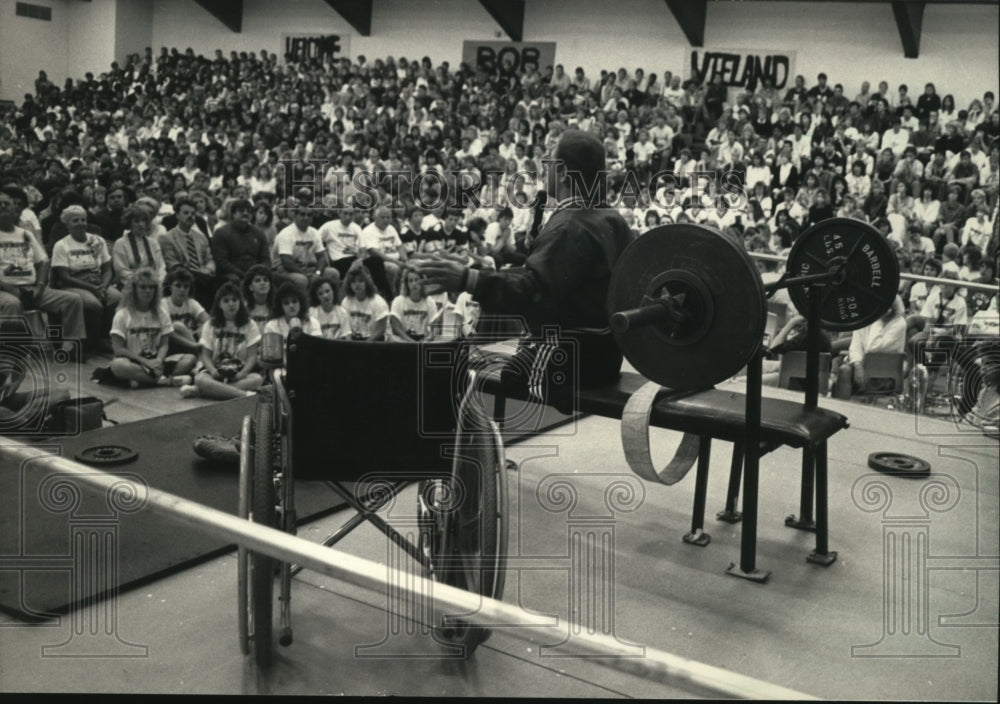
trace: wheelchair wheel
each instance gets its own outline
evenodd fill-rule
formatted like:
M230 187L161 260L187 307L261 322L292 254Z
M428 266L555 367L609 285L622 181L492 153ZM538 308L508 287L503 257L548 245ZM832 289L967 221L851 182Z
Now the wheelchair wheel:
M487 597L501 599L504 587L504 563L506 559L508 498L503 448L497 426L489 420L479 429L464 429L458 434L452 474L448 479L423 482L419 496L422 525L421 546L431 565L428 576L436 581ZM458 615L435 624L435 632L446 644L462 646L467 658L492 633L487 628L470 625Z
M992 381L987 377L996 375L989 373L1000 366L1000 350L995 343L981 343L964 348L956 357L949 376L949 393L957 413L958 419L962 419L975 409L977 412L972 419L977 426L990 420L993 409L977 407L984 388Z
M275 451L273 428L273 407L271 403L259 402L256 407L254 429L254 453L252 491L252 521L271 528L276 526L274 475ZM254 552L249 552L250 591L253 647L256 661L261 668L269 667L272 651L274 559Z
M253 420L249 415L242 420L238 507L238 516L242 519L248 519L250 514L253 465ZM240 651L244 656L249 654L250 623L249 604L249 552L243 545L239 545L237 554L238 584L238 631Z

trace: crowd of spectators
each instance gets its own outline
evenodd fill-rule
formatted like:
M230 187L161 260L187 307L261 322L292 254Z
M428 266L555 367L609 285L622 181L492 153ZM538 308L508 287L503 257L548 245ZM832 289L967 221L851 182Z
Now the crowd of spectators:
M549 151L565 129L591 130L605 142L609 172L603 192L640 236L661 223L702 222L733 234L750 250L785 254L801 231L825 217L848 217L870 222L894 244L904 272L952 272L962 280L996 282L1000 174L1000 114L991 91L962 109L928 82L921 91L866 82L852 100L822 73L811 87L801 75L784 91L764 79L753 89L730 90L721 82L634 70L566 73L562 66L484 69L407 58L280 60L273 52L216 52L212 59L164 47L156 57L150 48L103 73L54 85L41 71L32 94L0 115L0 183L17 216L12 227L0 227L0 315L36 306L62 317L66 337L85 339L91 349L112 342L116 311L137 298L131 287L137 274L161 284L172 271L183 270L193 299L222 318L216 293L227 282L237 283L250 317L264 325L285 315L253 290L253 272L266 274L275 298L285 283L301 291L327 280L339 306L352 302L351 323L362 318L366 332L329 325L335 334L419 339L433 329L416 330L390 310L387 323L368 331L372 300L408 299L407 260L449 253L477 266L518 266L541 217L536 204ZM941 291L907 283L900 291L906 310L942 322L960 322L958 307L940 303ZM434 305L465 316L465 330L475 318L474 303L438 297ZM964 315L997 303L994 295L968 295ZM171 352L185 353L186 334L173 335Z

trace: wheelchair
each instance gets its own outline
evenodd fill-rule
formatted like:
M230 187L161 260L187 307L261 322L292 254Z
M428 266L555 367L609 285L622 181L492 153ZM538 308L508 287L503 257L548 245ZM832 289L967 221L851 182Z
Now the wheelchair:
M360 342L319 338L293 330L284 346L285 367L271 370L271 394L260 393L253 415L242 420L238 515L255 523L296 533L295 481L322 481L356 513L323 542L329 548L364 523L371 524L418 564L423 577L494 599L502 598L508 529L508 502L504 450L497 426L473 401L475 375L466 364L469 343L460 341L417 343ZM240 547L238 552L239 638L241 651L264 669L272 663L275 578L277 573L280 610L280 645L292 644L291 577L301 568ZM456 647L468 658L491 632L470 622L470 614L447 614L427 625L434 639L453 652ZM396 529L377 513L415 482L417 486L416 541Z

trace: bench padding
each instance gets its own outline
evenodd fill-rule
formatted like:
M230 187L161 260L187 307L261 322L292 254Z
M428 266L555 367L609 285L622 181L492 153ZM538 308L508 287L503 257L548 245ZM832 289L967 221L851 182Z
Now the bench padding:
M745 435L745 394L714 389L703 391L664 393L652 408L650 426L707 436L726 441L741 442ZM803 404L792 401L763 397L761 412L761 441L773 445L785 445L796 448L817 445L848 425L847 418L841 414L822 408L807 410ZM640 374L624 373L615 384L582 388L578 395L578 412L620 419L627 399L647 381ZM485 392L493 394L502 393L508 398L526 399L524 392L501 386L496 367L484 371L479 380Z

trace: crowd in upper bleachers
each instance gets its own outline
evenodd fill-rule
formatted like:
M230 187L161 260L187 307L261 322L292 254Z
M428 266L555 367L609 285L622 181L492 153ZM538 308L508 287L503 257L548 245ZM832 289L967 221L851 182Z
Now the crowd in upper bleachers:
M187 374L202 364L215 381L259 383L257 359L247 360L251 328L284 333L295 324L328 336L407 340L466 334L474 327L478 308L469 297L427 296L407 264L426 256L455 256L477 267L517 266L523 262L541 214L532 205L543 186L544 159L565 129L591 130L604 141L608 162L607 196L639 235L665 222L703 222L735 235L752 251L785 253L802 230L827 217L850 217L870 222L894 244L904 271L951 274L967 281L996 282L1000 172L1000 113L990 90L963 108L932 83L871 88L867 80L853 100L821 73L812 86L801 75L784 91L763 80L752 90L641 69L566 73L562 66L484 69L403 58L298 60L265 52L217 52L210 58L163 47L57 87L40 71L34 93L3 113L0 128L0 316L38 307L61 318L64 337L114 349L119 379L196 387ZM904 309L940 322L963 322L997 298L966 291L964 311L942 299L940 289L903 283ZM12 227L3 226L5 209L14 212ZM205 331L216 349L204 355ZM160 324L161 307L172 320Z

